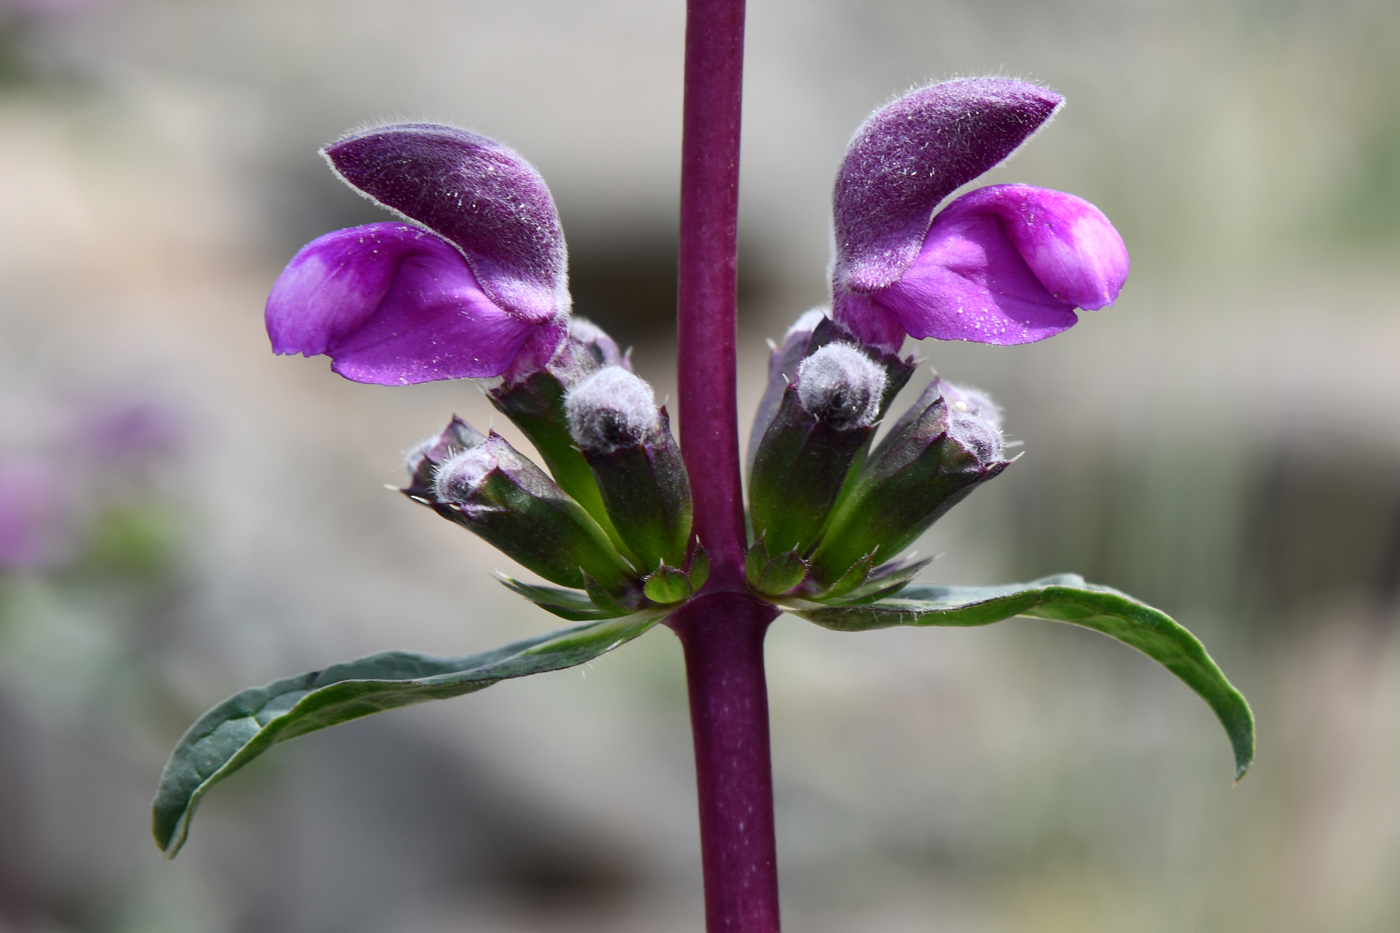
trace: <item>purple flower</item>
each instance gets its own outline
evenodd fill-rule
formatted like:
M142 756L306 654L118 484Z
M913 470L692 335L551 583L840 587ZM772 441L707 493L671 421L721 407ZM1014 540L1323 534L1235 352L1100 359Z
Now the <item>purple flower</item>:
M1115 229L1097 208L1076 196L1025 185L999 185L973 190L934 215L934 209L947 196L1004 160L1055 113L1063 99L1052 91L1012 79L980 78L952 81L919 89L876 112L856 133L837 178L834 195L835 259L833 266L833 316L865 342L895 352L906 335L1006 345L1033 342L1061 332L1076 323L1075 308L1097 309L1113 303L1128 275L1128 253Z
M542 177L509 148L468 131L432 124L399 124L354 134L322 150L337 175L368 198L412 221L370 224L325 235L302 248L275 283L266 306L266 323L275 353L331 356L336 372L354 381L388 385L470 377L519 377L544 367L565 338L570 301L566 281L566 249L555 206Z

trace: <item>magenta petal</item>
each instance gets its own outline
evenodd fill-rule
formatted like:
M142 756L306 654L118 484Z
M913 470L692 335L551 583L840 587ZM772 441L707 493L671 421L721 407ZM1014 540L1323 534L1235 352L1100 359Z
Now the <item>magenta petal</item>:
M896 282L918 254L935 208L947 195L1000 163L1051 117L1063 100L1057 93L1028 83L1004 78L979 78L951 81L918 89L874 113L854 136L837 177L834 194L835 260L833 272L835 290L873 291Z
M869 296L872 301L892 315L911 336L1007 345L1035 342L1063 331L1078 321L1071 304L1056 299L1033 273L996 216L954 210L959 201L937 216L918 256L898 282Z
M1024 185L996 185L974 190L948 206L934 223L955 222L958 217L981 214L996 217L1035 276L1054 298L1078 308L1099 309L1115 301L1127 278L1130 260L1124 242L1105 215L1089 202L1070 194Z
M565 242L551 194L539 173L514 151L485 137L457 128L434 124L397 124L355 133L325 148L322 153L342 179L375 201L428 228L460 247L485 294L500 306L525 319L539 321L568 311Z
M266 305L265 322L276 354L330 355L334 370L352 381L388 385L470 377L490 377L544 364L561 339L564 323L555 317L536 323L504 311L485 294L459 251L435 235L403 223L380 223L334 232L311 242L298 253L275 283Z

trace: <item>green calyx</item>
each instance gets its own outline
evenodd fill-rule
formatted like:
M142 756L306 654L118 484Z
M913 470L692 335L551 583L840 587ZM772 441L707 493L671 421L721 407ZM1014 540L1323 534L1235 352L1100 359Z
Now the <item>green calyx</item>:
M492 404L522 431L539 453L554 480L590 515L612 542L615 548L630 561L637 562L609 515L592 471L570 435L564 404L567 389L558 376L549 370L542 370L528 376L522 381L503 385L487 394Z
M758 448L752 455L749 482L749 515L754 535L764 537L770 553L794 550L805 557L823 534L823 530L852 487L853 479L860 473L876 429L896 395L913 374L914 364L893 354L881 354L867 346L855 351L856 340L837 323L825 318L814 329L799 359L775 361L792 369L786 387L769 386L768 410L759 413L766 427L755 439ZM858 390L874 391L879 400L869 399L873 413L857 419L833 417L829 401L858 394ZM848 375L850 387L843 385L842 369L813 365L836 350L859 355L859 363ZM804 369L809 372L807 389L793 379ZM875 385L868 381L871 374L883 375Z
M692 506L689 480L679 448L671 434L667 412L663 407L659 412L657 428L642 441L608 449L583 447L580 454L591 471L605 509L617 533L645 571L653 571L664 565L673 568L684 566L692 528Z
M815 578L825 581L839 580L859 561L871 553L896 554L911 544L929 526L983 482L1001 473L1008 461L986 458L950 433L948 409L941 397L935 397L917 416L904 420L862 469L828 523L821 540L810 558Z
M521 564L553 583L582 589L586 577L595 580L609 593L622 594L632 588L634 572L592 517L541 470L514 450L504 439L493 433L486 442L440 465L431 505L440 514L472 530Z

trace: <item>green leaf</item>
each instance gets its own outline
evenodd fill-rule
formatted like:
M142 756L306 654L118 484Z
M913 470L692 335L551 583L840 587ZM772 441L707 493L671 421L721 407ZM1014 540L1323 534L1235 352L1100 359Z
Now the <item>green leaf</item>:
M1205 700L1221 721L1234 749L1237 782L1246 773L1254 757L1254 717L1244 696L1232 686L1198 640L1190 632L1163 613L1111 588L1086 583L1076 574L1050 576L1030 583L983 587L915 586L873 604L831 607L793 601L778 601L781 607L826 628L841 631L860 631L897 626L981 626L1019 615L1070 623L1099 631L1141 651L1168 668Z
M205 792L277 743L334 725L398 707L476 692L499 681L581 665L644 633L666 614L662 610L583 625L520 641L495 650L460 658L439 658L403 652L386 652L239 692L205 713L179 740L163 771L153 805L153 836L168 858L173 858L185 842L193 813Z
M844 605L875 602L888 597L905 588L914 575L931 563L932 558L905 564L899 561L893 561L867 572L862 583L842 594L838 590L842 580L831 591L813 596L814 600L829 604L838 603ZM868 557L861 562L869 562Z
M496 578L508 588L529 600L539 607L552 614L570 621L596 621L620 617L629 614L608 597L609 606L605 608L598 607L585 592L549 586L530 584L516 580L504 574L496 573Z

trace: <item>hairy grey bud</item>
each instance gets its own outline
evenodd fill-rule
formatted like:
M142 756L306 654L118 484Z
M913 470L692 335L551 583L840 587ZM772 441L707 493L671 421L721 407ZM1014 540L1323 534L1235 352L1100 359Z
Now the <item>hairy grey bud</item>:
M877 417L887 375L883 368L853 346L845 343L831 343L822 347L802 361L798 369L797 384L799 399L803 409L839 430L870 426Z
M600 327L591 321L574 315L569 321L569 336L583 346L601 366L619 366L630 371L632 367L629 357L622 352L615 341Z
M576 443L585 450L610 451L642 443L658 428L659 414L652 388L638 376L618 366L607 366L570 389L565 401L565 406L571 435Z
M498 445L482 444L455 454L440 464L434 477L434 493L439 502L460 504L468 501L481 485L489 474L499 466L501 449Z
M1004 438L1001 430L1002 416L1000 409L986 394L976 389L955 386L940 380L940 388L947 406L948 430L949 435L978 457L984 463L1000 459L1004 449Z

